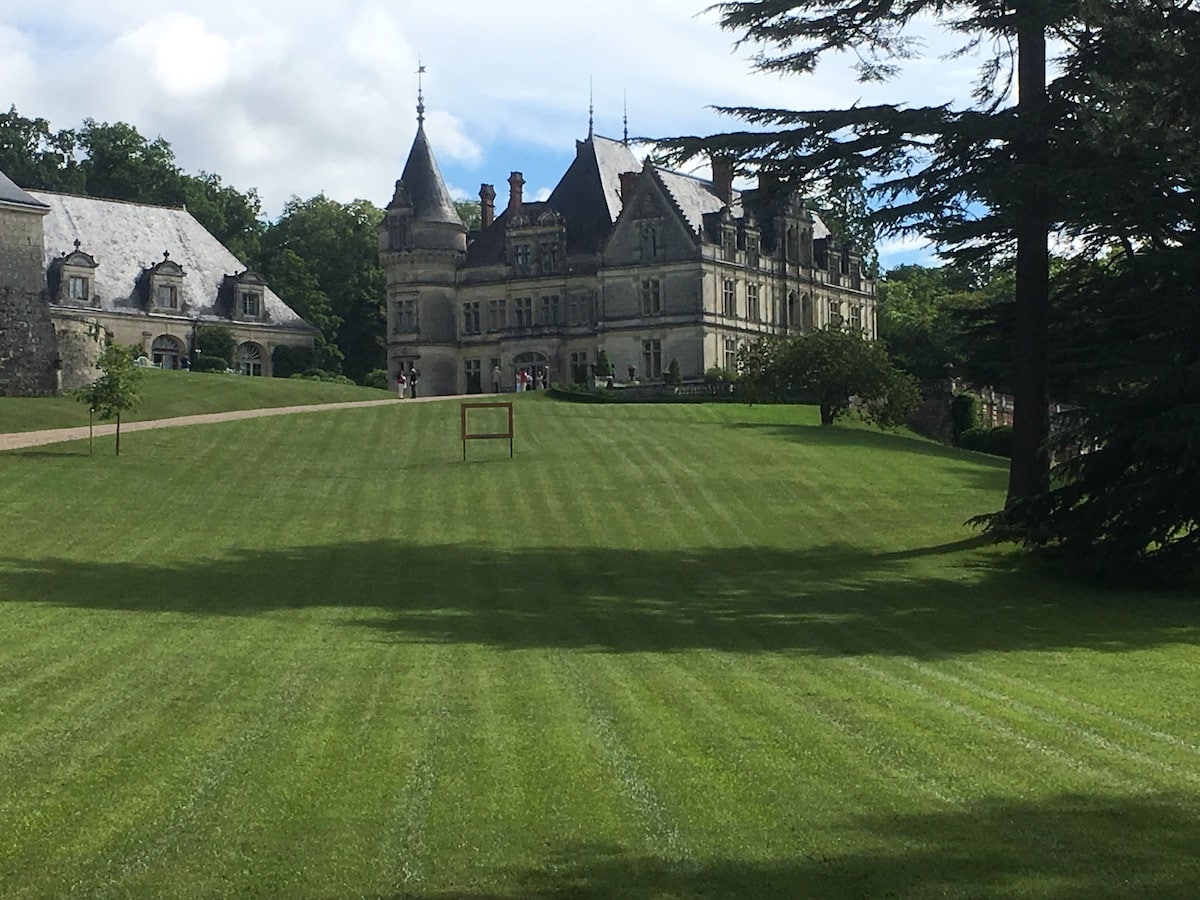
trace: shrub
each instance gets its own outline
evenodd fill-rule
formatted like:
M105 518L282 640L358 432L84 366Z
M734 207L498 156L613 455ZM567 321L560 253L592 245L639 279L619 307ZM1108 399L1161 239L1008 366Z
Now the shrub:
M201 355L191 362L191 372L224 372L231 366L228 360L217 356Z
M354 381L346 376L329 372L318 368L311 368L306 370L301 374L294 374L290 377L294 378L299 377L306 380L351 385L355 385Z
M377 368L366 373L363 378L363 385L367 387L389 390L389 378L386 370Z
M228 326L211 324L199 326L196 330L195 338L196 358L195 362L204 357L212 357L225 360L228 368L228 361L234 358L237 342L232 330ZM211 369L201 369L201 371L211 371Z
M682 377L679 364L676 358L671 358L666 374L665 381L669 384L678 385L682 383Z
M598 377L606 377L615 374L615 367L609 359L606 350L602 349L598 351L595 367L595 372Z
M951 431L954 442L958 444L962 434L971 429L982 429L983 415L982 404L977 396L969 393L958 393L952 399L950 405Z
M1000 426L993 428L976 427L967 429L959 436L958 445L962 448L1004 457L1011 457L1012 433L1011 426Z
M302 372L315 366L317 361L317 353L313 347L280 345L272 351L273 373L275 377L289 377Z

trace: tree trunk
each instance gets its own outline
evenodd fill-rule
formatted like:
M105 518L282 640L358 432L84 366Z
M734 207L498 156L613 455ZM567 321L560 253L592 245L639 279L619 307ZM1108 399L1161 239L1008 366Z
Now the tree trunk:
M1039 3L1018 4L1018 133L1014 143L1015 175L1022 190L1016 210L1015 230L1017 246L1015 298L1013 438L1007 504L1045 492L1049 486L1049 458L1047 444L1049 432L1048 345L1049 264L1048 243L1050 220L1046 165L1048 161L1048 139L1045 23L1039 12Z
M120 450L121 422L120 412L118 410L116 417L115 446L115 455L119 456Z

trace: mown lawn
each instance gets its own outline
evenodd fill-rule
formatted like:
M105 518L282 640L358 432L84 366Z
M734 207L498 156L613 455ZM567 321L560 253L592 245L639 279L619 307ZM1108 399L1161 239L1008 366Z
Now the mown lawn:
M1194 700L1200 636L1196 595L1120 592L1076 582L979 541L960 522L1003 501L1002 463L860 428L820 429L810 409L721 406L578 406L518 397L516 459L504 442L475 442L462 463L457 402L389 406L130 434L119 458L64 444L0 455L0 897L508 897L1115 898L1200 896L1200 720Z
M220 374L144 369L142 402L122 418L126 421L140 421L223 411L390 398L394 396L391 392L355 386L296 379L252 378ZM88 408L71 395L64 395L56 397L0 397L0 433L9 433L88 425Z

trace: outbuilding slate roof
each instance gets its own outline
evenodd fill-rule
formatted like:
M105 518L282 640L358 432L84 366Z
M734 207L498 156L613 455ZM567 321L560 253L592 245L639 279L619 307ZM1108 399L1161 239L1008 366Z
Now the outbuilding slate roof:
M165 250L184 271L180 300L189 307L186 316L206 321L229 320L217 307L219 292L227 275L238 275L247 268L185 209L170 208L57 193L34 191L34 201L49 207L43 226L47 270L55 260L72 251L77 239L81 250L95 259L93 298L105 312L143 315L143 305L136 292L143 271L163 261ZM262 292L269 325L307 330L313 328L268 287Z
M19 187L4 173L0 170L0 202L30 207L37 210L44 210L46 205Z

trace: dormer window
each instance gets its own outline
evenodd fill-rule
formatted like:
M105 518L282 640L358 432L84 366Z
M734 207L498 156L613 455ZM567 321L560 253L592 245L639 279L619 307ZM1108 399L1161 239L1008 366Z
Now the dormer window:
M50 289L57 302L66 302L72 305L93 305L97 300L94 278L98 265L94 258L80 249L80 241L75 240L74 249L70 254L65 253L58 259L53 262L50 268Z
M257 292L243 290L240 295L240 312L243 317L256 318L260 317L261 305L261 294Z
M244 321L266 321L270 318L265 302L266 282L258 273L248 270L235 275L225 275L225 285L222 289L225 307L232 319Z
M531 247L527 244L518 244L514 246L514 265L515 273L519 275L526 275L530 274L531 268Z
M68 282L68 288L67 295L71 300L79 302L87 302L89 298L90 279L86 276L74 275L70 275L67 280Z
M554 273L558 270L559 246L557 242L541 242L539 249L539 255L538 259L539 273L545 275Z
M179 264L171 260L169 252L164 250L162 261L147 270L148 284L147 306L148 310L168 313L181 311L183 280L186 273Z

